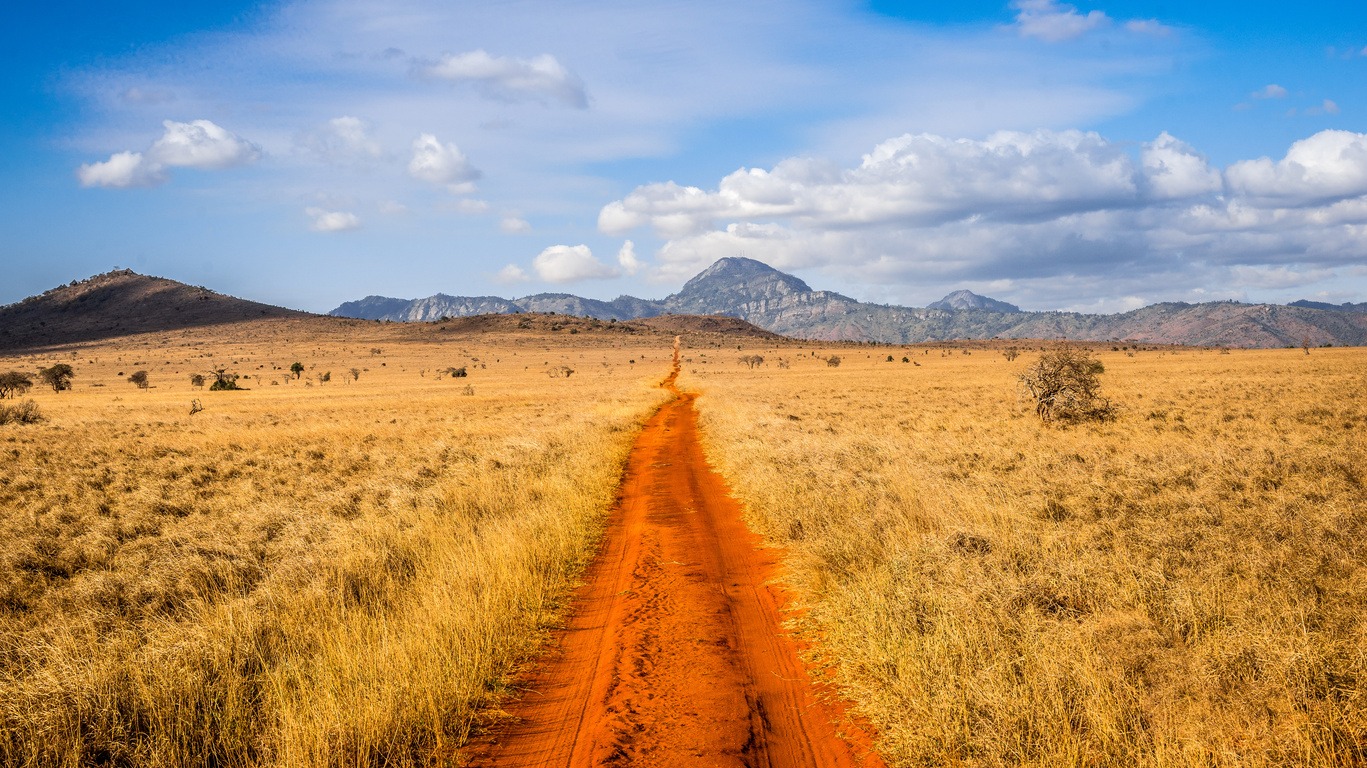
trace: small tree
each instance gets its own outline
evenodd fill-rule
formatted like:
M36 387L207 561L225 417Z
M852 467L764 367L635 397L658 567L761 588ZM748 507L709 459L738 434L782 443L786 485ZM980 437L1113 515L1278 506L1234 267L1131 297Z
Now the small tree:
M299 379L305 369L301 362L295 362L290 366L290 370L296 379Z
M204 387L206 380L204 374L195 373L190 376L190 382L193 387L200 389Z
M29 374L17 371L10 371L0 375L0 399L13 398L26 394L33 385L33 379Z
M58 363L39 372L39 378L56 392L71 389L71 380L74 376L74 372L70 364Z
M1002 353L1008 362L1014 361L1019 355L1020 350L1015 346L1005 348Z
M239 377L237 374L226 373L226 369L219 369L214 371L215 380L209 387L210 391L230 391L240 389L237 384Z
M1312 343L1310 339L1309 336L1303 337L1301 345L1304 351L1305 355L1309 356Z
M763 365L765 358L760 355L748 355L739 358L741 363L747 365L748 368L753 369L758 366Z
M825 359L826 364L830 367L837 367L841 364L842 360L838 355L833 355Z
M330 371L318 374L317 378L320 384L324 384L330 382L331 376Z
M143 370L139 370L130 375L127 380L140 389L147 389L150 385L147 371Z
M353 381L358 381L361 373L361 369L356 368L349 369L349 373Z
M1035 400L1037 414L1044 422L1057 421L1109 420L1115 416L1115 409L1109 400L1100 395L1099 375L1104 372L1104 365L1085 350L1069 346L1064 346L1043 353L1038 361L1017 378Z

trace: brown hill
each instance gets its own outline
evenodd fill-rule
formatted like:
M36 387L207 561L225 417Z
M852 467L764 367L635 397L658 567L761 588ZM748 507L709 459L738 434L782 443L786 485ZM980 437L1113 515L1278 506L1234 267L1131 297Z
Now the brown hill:
M123 336L272 318L294 318L313 317L307 313L241 299L163 278L140 275L129 270L119 270L76 281L0 309L0 349L9 350L37 348Z

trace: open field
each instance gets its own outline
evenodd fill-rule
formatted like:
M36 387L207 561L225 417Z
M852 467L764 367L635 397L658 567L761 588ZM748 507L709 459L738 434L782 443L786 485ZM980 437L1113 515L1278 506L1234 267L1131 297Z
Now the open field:
M372 326L331 336L279 322L95 344L37 358L0 358L0 371L69 363L77 372L72 392L29 392L48 420L0 430L0 765L423 765L455 750L514 669L557 621L571 580L593 553L633 435L664 394L655 386L668 370L668 341L633 348L580 336L574 348L534 339L413 340L402 330ZM190 388L189 374L236 370L250 391L212 392ZM124 379L147 369L152 387L142 391ZM467 367L468 378L436 377L446 367ZM289 377L295 360L307 367L300 380ZM562 365L575 369L570 377L547 375ZM205 409L191 417L192 399Z
M669 372L669 337L648 329L612 333L569 319L526 330L502 320L490 331L278 320L92 343L37 357L0 357L0 372L68 362L77 370L72 392L31 391L46 421L0 426L0 765L417 765L450 760L564 612L570 588L595 551L637 428L667 395L655 385ZM1367 457L1367 351L1102 351L1105 391L1122 406L1118 421L1065 428L1041 426L1014 381L1037 352L1008 363L989 343L971 349L784 346L737 349L733 338L686 336L679 387L697 391L703 441L760 534L779 546L810 650L878 730L878 749L891 765L1358 765L1367 759L1367 507L1362 486ZM222 368L241 374L245 393L192 389L188 376ZM150 372L146 391L125 380L137 369ZM438 372L464 366L464 379Z
M893 765L1327 766L1367 763L1367 350L1179 351L1102 352L1104 389L1123 407L1115 422L1062 428L1041 425L1013 378L1038 356L1031 350L1012 363L991 350L831 349L737 351L767 357L761 367L685 364L680 386L698 390L705 444L761 534L787 549L787 579L804 599L801 626L880 733L879 749ZM837 368L821 360L833 351L844 358Z

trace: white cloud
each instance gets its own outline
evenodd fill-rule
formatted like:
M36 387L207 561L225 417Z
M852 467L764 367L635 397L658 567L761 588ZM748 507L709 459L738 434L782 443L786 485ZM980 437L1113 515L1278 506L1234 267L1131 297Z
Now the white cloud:
M510 215L502 218L499 224L500 231L510 234L518 234L530 232L532 228L529 222L517 216Z
M526 282L530 279L525 270L519 266L512 264L508 264L501 269L494 277L495 281L502 284L512 284Z
M1367 194L1367 134L1338 130L1325 130L1293 143L1283 159L1276 161L1266 158L1237 162L1226 170L1226 178L1233 193L1256 202L1263 201L1294 207Z
M882 143L855 168L843 169L808 158L782 161L769 171L743 169L723 178L714 192L670 183L644 186L601 210L600 227L606 234L623 234L637 227L653 227L665 241L657 253L660 277L686 278L721 257L743 253L783 269L827 268L839 281L861 281L867 287L1006 279L1014 281L1017 297L1036 296L1036 305L1084 307L1083 286L1107 286L1098 301L1119 309L1124 296L1152 294L1154 286L1184 284L1221 286L1215 295L1181 294L1190 301L1239 296L1239 290L1273 290L1329 279L1334 272L1359 263L1367 240L1367 135L1327 130L1294 144L1283 161L1259 160L1236 163L1222 173L1191 146L1165 133L1138 149L1138 161L1095 134L1049 133L999 135L982 142L912 135Z
M382 214L393 216L401 215L408 212L408 207L398 201L390 200L384 200L379 203L377 207Z
M1075 6L1060 3L1055 0L1016 0L1011 5L1018 10L1016 20L1020 36L1037 38L1050 42L1058 42L1078 37L1091 30L1108 24L1111 20L1104 12L1093 10L1086 14L1080 14Z
M174 167L215 170L253 163L261 157L260 148L208 120L197 120L187 123L165 120L164 133L144 152L118 152L105 161L85 164L78 169L78 176L83 186L127 187L156 185L168 180L166 169Z
M1258 99L1278 99L1285 98L1288 94L1287 89L1277 84L1269 84L1260 89L1250 94L1251 98Z
M424 133L414 140L412 147L413 154L408 166L408 171L411 176L417 179L437 184L454 185L462 185L479 179L481 175L480 171L473 167L457 146L451 143L443 144L432 134Z
M300 142L305 149L327 162L337 163L379 159L385 156L383 148L370 134L370 127L365 121L353 116L341 116L329 120L323 125L303 137Z
M113 154L107 161L84 164L77 171L79 179L83 187L111 187L122 188L140 186L150 186L164 182L167 178L160 168L156 168L146 162L143 153L126 151Z
M1139 197L1139 177L1129 156L1094 133L1037 131L1033 133L999 132L982 141L909 134L878 144L856 168L846 170L808 157L785 160L771 170L741 169L722 179L715 193L670 183L646 185L600 210L599 227L605 234L620 234L648 224L663 238L700 233L727 219L762 220L787 217L800 227L864 227L883 224L926 226L973 217L1006 219L1046 217L1074 211L1129 204Z
M1328 99L1324 99L1320 108L1324 114L1333 115L1339 114L1340 108L1335 101Z
M618 277L621 272L595 258L587 245L569 246L565 245L555 245L545 249L533 259L533 267L540 279L554 283L565 283L588 279L601 279Z
M633 241L627 239L620 249L618 255L618 263L623 273L627 275L634 275L639 271L641 264L635 252L635 247Z
M1124 26L1129 31L1137 34L1141 34L1157 36L1165 36L1173 33L1173 28L1160 22L1155 19L1136 19L1127 21Z
M319 232L338 232L354 230L361 228L361 221L355 214L343 211L331 211L316 207L308 207L305 212L313 220L310 226L312 230Z
M1164 132L1151 143L1145 145L1141 153L1141 160L1150 191L1155 199L1174 199L1189 198L1222 191L1224 181L1219 171L1213 167L1189 145Z
M587 98L582 82L565 68L555 57L545 54L528 59L509 57L495 57L481 49L458 54L447 54L436 63L425 67L423 72L429 76L457 83L472 83L489 97L507 101L533 100L583 109L587 107Z

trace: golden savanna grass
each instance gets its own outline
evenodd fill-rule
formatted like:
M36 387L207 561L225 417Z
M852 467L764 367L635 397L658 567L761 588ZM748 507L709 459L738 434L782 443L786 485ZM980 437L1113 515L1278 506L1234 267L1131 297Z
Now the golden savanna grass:
M1118 420L1070 427L1043 426L1020 395L1015 377L1039 356L1033 349L1011 363L993 350L810 349L745 351L768 359L753 371L731 359L690 355L680 384L697 389L709 453L747 506L752 526L787 549L787 576L805 610L800 623L824 661L838 663L840 683L880 731L880 748L894 765L1347 766L1367 761L1367 350L1101 351L1103 390L1122 406ZM844 357L838 369L820 360L833 352Z
M74 391L31 391L47 420L39 424L0 426L0 764L17 766L421 765L447 758L562 612L568 587L593 551L637 425L665 395L654 386L667 372L668 339L649 350L494 339L403 340L364 327L328 335L283 322L91 344L40 357L0 358L0 371L69 363L77 370ZM249 392L192 390L188 375L220 368L238 372ZM147 369L152 388L140 391L124 379ZM289 379L288 367L297 359L308 367L301 380ZM437 370L464 366L468 378L437 377ZM205 409L191 417L192 399Z

